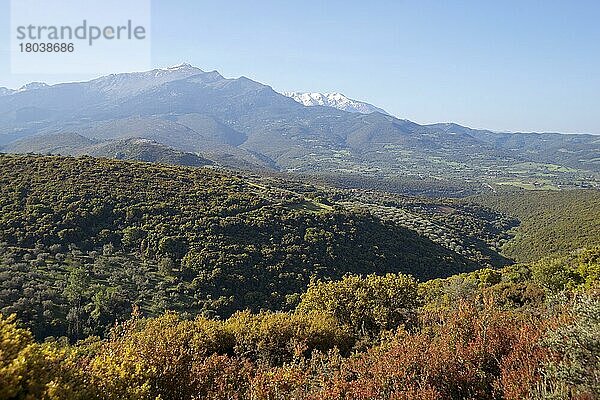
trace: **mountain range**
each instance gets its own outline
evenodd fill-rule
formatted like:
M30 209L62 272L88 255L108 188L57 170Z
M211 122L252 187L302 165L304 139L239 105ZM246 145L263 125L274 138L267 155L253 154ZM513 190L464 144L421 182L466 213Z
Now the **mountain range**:
M331 106L307 106L264 85L245 77L229 79L214 71L207 72L186 63L177 66L136 73L113 74L85 82L51 85L33 84L16 91L6 91L0 97L0 144L2 152L80 154L97 154L91 149L104 148L103 156L115 157L124 154L123 146L135 146L140 138L184 154L195 154L224 166L316 175L384 180L406 180L410 182L459 183L480 188L492 188L504 185L537 188L580 186L597 186L600 179L600 137L592 135L565 135L553 133L502 133L472 129L451 123L422 125L379 112L366 114L344 111Z

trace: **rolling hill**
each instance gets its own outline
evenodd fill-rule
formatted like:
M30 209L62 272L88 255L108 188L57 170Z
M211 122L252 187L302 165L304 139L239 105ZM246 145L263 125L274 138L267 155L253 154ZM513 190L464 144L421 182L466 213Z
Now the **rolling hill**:
M349 273L409 272L422 280L477 269L477 252L461 251L449 227L439 240L411 225L373 215L361 205L330 199L334 194L308 185L205 168L194 168L82 157L0 155L0 217L1 313L15 312L24 320L31 321L36 335L78 335L104 332L120 315L102 313L103 301L126 316L135 304L151 315L170 309L192 314L227 316L237 310L284 309L294 306L297 296L313 277L335 279ZM74 298L66 288L76 281L82 285ZM89 304L84 309L73 301ZM68 316L77 312L77 322ZM427 230L423 220L418 225ZM434 225L442 227L442 219Z
M514 231L514 238L504 244L501 252L508 257L520 262L528 262L535 261L543 257L556 256L563 256L580 249L595 246L600 243L600 191L594 190L565 190L563 191L512 191L476 197L473 200L494 210L519 219L520 225Z
M5 150L14 153L30 153L64 155L70 155L74 156L83 155L98 157L161 163L188 166L201 166L215 164L210 160L203 158L193 153L186 153L156 142L150 139L140 138L112 139L101 140L97 139L91 139L75 133L59 133L35 136L31 138L17 141L6 147Z

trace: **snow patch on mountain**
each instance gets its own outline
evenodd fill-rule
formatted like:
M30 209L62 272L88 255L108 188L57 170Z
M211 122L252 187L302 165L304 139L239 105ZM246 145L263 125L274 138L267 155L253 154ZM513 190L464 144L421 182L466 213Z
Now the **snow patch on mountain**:
M11 94L15 92L15 90L9 89L4 87L0 87L0 96L6 96Z
M368 103L352 99L349 98L342 94L337 92L333 93L321 93L299 92L284 92L283 94L306 106L324 106L333 107L344 111L356 113L369 114L375 112L390 115L386 111Z
M144 72L140 72L113 74L98 78L87 83L90 88L113 98L120 98L143 92L159 86L163 84L201 74L204 74L204 71L189 64L184 63L169 67L155 69Z
M48 87L49 85L45 83L41 82L32 82L22 86L22 87L18 89L18 93L19 92L42 89Z

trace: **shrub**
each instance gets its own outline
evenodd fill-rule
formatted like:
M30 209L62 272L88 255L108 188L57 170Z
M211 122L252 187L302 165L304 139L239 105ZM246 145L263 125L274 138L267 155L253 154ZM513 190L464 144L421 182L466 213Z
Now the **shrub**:
M268 312L257 314L252 314L248 312L239 312L225 322L225 329L235 337L235 355L261 361L271 365L280 365L285 362L289 362L298 357L308 357L316 350L323 352L333 348L337 348L346 353L353 345L353 340L347 330L341 327L333 317L320 312L311 312L307 314L272 313Z
M576 269L571 266L568 258L564 257L563 258L543 259L535 263L531 264L532 275L535 282L536 282L553 292L559 292L566 289L572 289L582 283L583 279Z
M457 311L449 313L442 312L428 313L423 317L423 326L429 327L414 335L401 330L390 341L372 349L359 357L348 359L336 374L332 375L315 398L324 399L482 399L519 399L527 398L531 389L537 385L541 378L539 373L541 365L548 357L538 342L544 327L540 320L528 320L515 313L502 312L489 308L482 310L463 303Z
M558 360L546 366L546 372L552 384L548 391L558 398L564 398L568 395L580 399L600 398L600 298L589 295L580 295L575 297L573 307L569 312L571 320L567 325L561 326L549 333L544 342L548 347L560 355Z
M39 344L34 342L32 335L28 330L17 327L14 314L6 318L0 314L0 399L84 399L89 395L83 386L83 381L75 364L75 359L69 348L60 346L54 343Z
M323 311L333 316L342 324L348 327L355 333L362 336L375 336L386 330L393 329L411 320L414 308L419 304L419 298L417 293L418 285L416 280L412 276L401 274L387 274L383 276L370 275L365 278L350 275L337 282L329 282L315 281L311 282L306 292L301 297L301 301L296 310L300 312Z

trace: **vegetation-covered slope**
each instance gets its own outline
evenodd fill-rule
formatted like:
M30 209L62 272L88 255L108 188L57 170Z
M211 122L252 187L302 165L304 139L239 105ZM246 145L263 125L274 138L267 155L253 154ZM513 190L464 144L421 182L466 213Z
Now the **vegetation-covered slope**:
M334 282L312 282L295 312L238 313L225 320L198 318L191 320L170 312L156 318L142 318L137 311L130 320L114 327L108 339L89 338L72 346L63 341L34 342L30 332L18 326L14 317L0 317L0 398L100 399L170 399L339 400L362 399L450 400L595 399L600 395L598 332L600 328L600 301L598 297L599 248L587 250L572 257L527 265L511 266L499 271L483 270L418 285L412 277L400 274L367 277L349 276Z
M598 353L600 248L590 246L564 256L501 268L471 269L507 263L494 249L513 243L505 233L516 221L472 202L411 198L374 191L324 189L297 182L220 171L101 159L1 155L0 166L0 398L105 399L359 399L534 399L549 398L596 399L600 394ZM566 223L568 199L593 204L595 192L566 193L556 197L541 191L539 199L521 203L486 202L521 219L523 228L532 227L534 217L549 222L537 228L551 234ZM594 206L579 208L569 215L584 225L589 217L587 240L573 246L579 248L597 237ZM577 221L571 221L564 235L571 235ZM64 335L76 343L49 338Z
M516 236L506 243L503 249L503 254L518 261L532 261L552 255L564 255L573 250L600 244L600 190L565 190L563 191L523 191L503 193L493 195L476 197L474 200L495 210L520 219L520 226L515 229Z
M0 155L0 212L1 274L0 309L5 313L15 312L32 324L38 336L69 334L73 338L92 333L102 334L114 320L129 314L133 303L152 315L170 309L195 314L227 316L239 309L280 309L292 306L312 276L338 278L347 273L408 272L421 279L445 276L476 268L476 263L456 252L393 222L385 222L365 212L349 211L323 198L316 200L270 184L215 170L164 166L89 158L40 157Z

